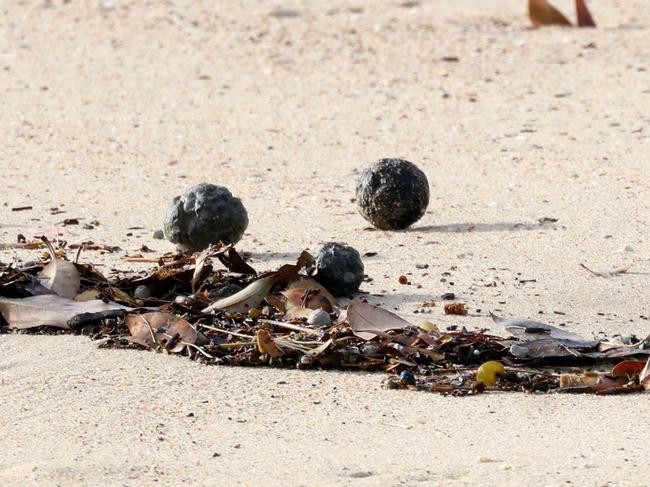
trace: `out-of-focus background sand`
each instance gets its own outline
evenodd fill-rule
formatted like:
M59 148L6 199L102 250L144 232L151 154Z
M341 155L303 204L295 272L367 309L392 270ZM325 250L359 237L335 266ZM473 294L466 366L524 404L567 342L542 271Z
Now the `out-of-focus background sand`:
M123 258L145 244L159 254L173 247L152 237L171 198L194 183L208 181L228 186L247 205L251 223L239 249L251 252L257 269L271 269L328 240L347 241L362 252L378 252L364 261L372 281L362 286L372 299L412 320L490 328L487 311L536 318L588 336L600 333L644 336L650 332L649 299L650 3L642 0L589 1L599 29L528 29L525 0L322 1L27 1L3 0L0 11L0 242L12 242L19 233L118 245L125 251L105 256L89 251L81 257L111 268L128 268ZM206 367L179 358L134 351L97 350L85 337L1 335L0 340L0 484L5 485L483 485L644 485L650 476L647 452L650 395L618 397L491 395L461 399L379 389L382 374ZM376 158L395 156L411 159L427 173L433 194L428 212L411 230L393 233L370 231L351 201L359 169ZM441 304L425 315L415 313L443 292L455 292L471 311L468 317L444 317ZM633 262L634 273L610 279L594 278L578 266L582 262L600 271ZM60 224L64 217L100 221L94 231ZM0 261L34 258L34 252L2 251ZM555 4L574 19L572 0L555 0ZM399 274L409 276L410 286L398 285ZM12 212L12 207L32 205L32 211Z

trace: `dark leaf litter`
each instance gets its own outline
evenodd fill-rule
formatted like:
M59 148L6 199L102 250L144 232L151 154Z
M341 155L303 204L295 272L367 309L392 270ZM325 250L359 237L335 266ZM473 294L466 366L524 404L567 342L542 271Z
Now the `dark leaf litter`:
M449 327L443 332L429 322L417 326L384 309L356 300L342 310L334 297L318 282L316 261L304 251L295 265L285 265L273 272L257 273L231 245L213 245L193 255L164 254L158 266L145 274L122 273L106 278L92 264L75 264L81 286L75 301L57 295L40 285L38 277L48 263L37 261L23 267L0 265L0 333L56 334L70 333L87 335L103 348L138 348L184 355L195 361L211 365L254 366L379 371L391 374L381 383L385 389L406 389L462 396L493 391L539 393L558 392L612 394L636 392L650 389L650 336L632 345L584 338L543 323L491 315L495 323L507 335L503 337L480 330L470 331L463 327ZM318 310L331 318L329 325L310 324L309 315ZM39 320L54 326L39 326Z

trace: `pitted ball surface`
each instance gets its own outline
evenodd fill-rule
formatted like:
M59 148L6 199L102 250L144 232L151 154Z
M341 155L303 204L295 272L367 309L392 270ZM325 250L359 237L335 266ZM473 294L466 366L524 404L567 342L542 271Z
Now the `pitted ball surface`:
M352 294L358 290L364 276L364 266L358 251L351 247L346 245L334 242L330 242L325 244L316 256L316 262L317 270L316 279L324 286L335 296L344 296Z
M194 252L202 250L212 243L220 241L233 244L239 241L247 228L248 222L247 211L239 198L234 197L227 188L209 183L202 183L191 188L180 196L176 196L168 208L164 223L164 233L166 238L177 245L179 249L185 252Z
M356 188L356 196L359 211L364 218L377 228L384 230L397 230L409 227L423 216L429 203L429 185L426 175L414 164L408 161L399 159L381 159L365 169L360 176Z

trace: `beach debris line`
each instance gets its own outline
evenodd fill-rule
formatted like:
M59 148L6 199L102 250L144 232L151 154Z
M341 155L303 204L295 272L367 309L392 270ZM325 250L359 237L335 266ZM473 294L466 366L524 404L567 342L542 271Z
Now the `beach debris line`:
M303 251L294 263L263 273L254 270L231 245L217 244L191 255L169 253L158 258L158 265L146 273L124 272L105 277L91 264L67 261L64 250L49 243L49 258L20 267L0 263L0 332L38 334L73 333L87 335L103 348L136 348L186 356L207 365L235 365L377 371L391 374L382 383L386 389L408 389L460 396L499 391L617 394L650 390L650 337L625 343L586 338L540 322L492 315L493 323L486 323L486 329L471 330L455 325L444 328L429 321L417 325L381 307L356 299L345 305L318 277L317 259ZM75 296L70 297L71 286L45 288L43 276L53 276L51 264L73 266L80 283ZM487 332L490 325L499 327L496 332Z
M556 25L563 26L572 26L573 24L556 8L546 0L529 0L528 5L528 9L529 17L533 25L537 27L542 26ZM596 24L584 0L576 0L575 4L576 8L577 27L596 27Z

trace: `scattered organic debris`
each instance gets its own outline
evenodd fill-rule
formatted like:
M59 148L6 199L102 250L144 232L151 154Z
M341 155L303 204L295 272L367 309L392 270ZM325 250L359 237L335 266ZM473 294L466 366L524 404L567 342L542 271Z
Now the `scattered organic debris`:
M304 251L294 264L287 264L272 272L260 273L248 265L232 245L213 245L193 255L167 254L157 259L158 266L147 273L119 273L106 278L91 265L68 261L46 238L42 240L49 250L49 263L33 262L21 268L0 264L0 331L19 333L74 333L88 335L104 348L139 348L183 355L205 364L260 365L282 367L382 371L393 374L382 383L386 388L420 390L462 396L492 391L561 392L615 394L650 390L650 337L634 344L587 339L543 323L517 318L503 318L493 314L491 319L505 331L505 337L490 334L485 330L472 331L453 325L443 331L431 321L415 325L387 310L362 301L354 301L342 310L330 290L314 279L317 267L314 258ZM448 303L444 308L462 314L468 311L459 303Z

